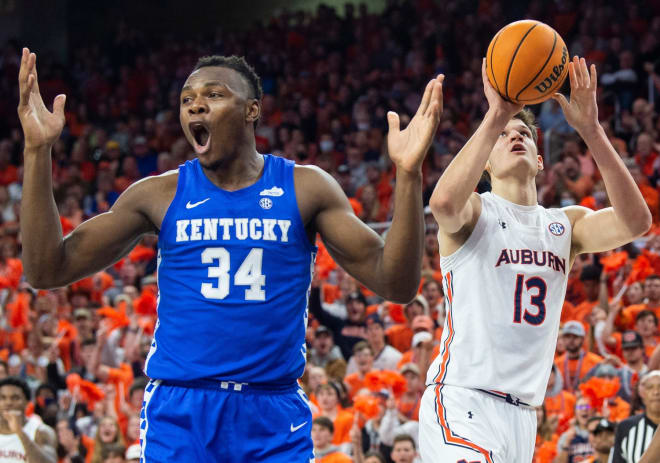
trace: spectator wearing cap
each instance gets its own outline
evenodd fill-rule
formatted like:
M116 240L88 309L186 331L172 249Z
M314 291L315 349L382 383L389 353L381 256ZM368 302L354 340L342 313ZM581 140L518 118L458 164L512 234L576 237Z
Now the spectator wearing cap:
M358 370L354 373L346 375L344 382L348 389L348 397L352 400L359 390L363 388L365 383L365 375L373 370L374 357L374 353L370 345L365 341L361 341L354 345L353 354L354 360Z
M408 363L413 363L417 364L422 375L425 375L429 365L439 354L440 350L440 344L433 341L433 333L434 327L432 319L427 315L419 315L414 318L411 326L414 333L411 348L403 354L397 368L401 368Z
M334 344L333 334L326 326L320 325L315 331L314 338L310 352L310 362L315 365L324 368L337 361L345 362L344 358L339 347Z
M614 444L616 424L601 416L594 416L587 421L587 429L589 433L589 442L595 454L584 461L586 463L610 463L610 454Z
M564 324L561 334L567 351L555 361L564 381L564 389L570 392L575 392L581 380L592 368L603 360L602 357L591 352L585 352L583 349L585 334L585 330L582 323L576 320L572 320Z
M594 265L587 265L582 268L579 279L583 286L585 295L585 299L574 307L573 310L567 310L570 306L565 308L562 312L562 322L572 320L576 320L586 324L588 317L599 302L599 293L600 269Z
M612 462L621 463L638 463L642 454L648 447L660 421L660 371L654 369L641 378L639 386L639 394L644 407L644 412L622 421L618 424L615 437Z
M553 364L551 370L544 401L545 410L547 417L557 416L559 421L572 418L574 415L574 409L576 401L576 395L563 389L563 379L556 365Z
M351 463L353 460L332 443L332 438L334 431L334 427L332 421L326 417L322 416L313 420L311 435L314 447L315 460L319 463Z
M350 445L350 431L353 424L354 416L351 412L343 408L343 399L345 395L341 384L335 381L331 381L327 383L319 385L316 390L316 399L318 403L319 409L318 413L314 414L313 419L321 416L327 418L333 423L332 444L348 449Z
M314 317L323 325L329 328L333 332L335 344L339 347L344 358L350 358L355 344L366 339L366 310L367 304L365 296L360 291L355 291L348 294L345 300L347 315L346 320L330 313L322 307L319 287L312 287L309 302L309 308Z
M654 351L660 340L660 336L658 336L658 320L656 315L653 311L647 310L642 310L636 314L636 320L633 330L627 330L627 332L632 331L636 332L642 340L643 356L650 358ZM608 350L624 360L624 355L622 343L623 339L623 333L618 332L614 332L614 316L609 316L602 333L602 337Z
M401 352L406 352L411 348L411 344L414 333L412 323L415 318L420 315L428 315L429 310L427 302L423 295L418 295L404 307L404 314L406 319L406 323L397 324L390 327L386 330L386 334L392 346Z
M414 363L405 363L399 370L406 380L407 384L407 389L399 398L397 402L398 411L409 420L413 420L418 421L420 403L425 386L424 378L422 378L419 367Z
M373 313L366 317L367 333L367 341L374 353L373 370L395 370L402 356L401 352L386 343L384 324L378 313ZM358 370L354 355L349 361L346 372L348 374L354 373Z
M618 374L621 381L621 387L619 394L626 402L631 402L633 395L633 390L639 378L643 376L649 370L644 353L643 341L641 335L637 332L633 330L627 330L618 337L621 341L620 347L622 351L623 361L617 356L613 355L607 356L605 360L618 369Z

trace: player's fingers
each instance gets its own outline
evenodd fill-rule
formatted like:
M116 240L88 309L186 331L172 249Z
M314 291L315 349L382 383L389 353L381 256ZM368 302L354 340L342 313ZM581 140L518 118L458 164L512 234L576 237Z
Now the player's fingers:
M30 95L32 88L34 84L34 79L32 75L28 75L26 81L22 83L19 87L19 108L27 106L29 103Z
M28 74L27 67L27 60L29 56L29 51L27 48L23 48L21 58L19 70L19 85L26 83Z
M425 114L429 104L431 97L435 79L428 82L423 94L421 102L418 109L417 114L421 115Z
M488 81L487 74L486 63L486 59L485 56L482 60L482 79L484 83L484 84Z
M64 109L66 99L66 95L62 94L56 96L53 103L53 112L59 119L63 121L65 120Z
M425 110L421 115L428 117L432 116L433 105L437 101L439 92L440 85L435 78L432 82L429 101Z
M569 68L569 77L571 90L575 90L579 88L579 83L577 78L576 73L575 67L573 62L569 62L568 66Z
M438 110L438 115L437 113L438 119L440 116L443 111L444 101L443 88L444 90L444 82L445 76L442 74L438 76L439 86L438 103L439 101Z
M585 88L589 88L590 86L590 77L588 68L586 62L585 58L581 58L580 61L580 66L582 78L583 79L582 83Z
M390 110L387 114L388 125L389 129L389 133L392 134L398 133L400 130L400 123L398 114Z
M591 86L595 89L597 86L597 73L596 66L595 64L591 64L590 69L590 80Z

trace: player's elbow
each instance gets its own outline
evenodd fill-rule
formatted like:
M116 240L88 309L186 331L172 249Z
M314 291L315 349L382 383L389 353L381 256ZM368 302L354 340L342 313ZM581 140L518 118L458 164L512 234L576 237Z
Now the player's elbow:
M64 285L60 283L55 279L56 272L50 272L43 268L31 268L31 266L25 265L24 272L27 283L35 289L40 290L48 290L60 287Z
M455 205L452 201L451 195L441 194L435 194L439 192L434 192L434 195L430 198L429 205L434 215L439 216L452 216L456 213L455 209L456 209Z
M419 278L416 284L412 285L405 285L391 286L384 296L388 301L398 304L407 304L413 300L416 296L419 285Z
M629 224L629 228L636 238L645 235L650 229L653 223L652 219L652 215L648 207L644 207L643 213L641 215L638 219Z

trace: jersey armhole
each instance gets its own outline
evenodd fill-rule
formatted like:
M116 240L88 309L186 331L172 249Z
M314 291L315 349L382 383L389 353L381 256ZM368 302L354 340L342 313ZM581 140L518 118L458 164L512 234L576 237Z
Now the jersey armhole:
M480 195L481 207L481 211L474 228L465 242L456 250L448 256L444 256L440 255L440 263L442 268L454 266L469 255L486 230L488 214L487 209L487 202L482 194Z
M164 229L168 226L170 221L169 218L176 209L176 207L180 201L181 193L185 186L185 180L187 163L179 166L178 171L177 185L175 194L170 204L166 210L165 214L161 223L161 226L158 232L159 238ZM158 239L159 247L161 247L160 243L164 240Z

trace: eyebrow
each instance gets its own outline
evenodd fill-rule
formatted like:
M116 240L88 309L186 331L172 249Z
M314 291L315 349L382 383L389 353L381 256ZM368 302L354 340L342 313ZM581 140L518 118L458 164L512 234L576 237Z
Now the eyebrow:
M202 86L205 87L218 86L222 86L229 89L229 87L224 83L220 81L208 81ZM191 85L187 85L182 88L182 91L187 91L192 90L193 87Z

